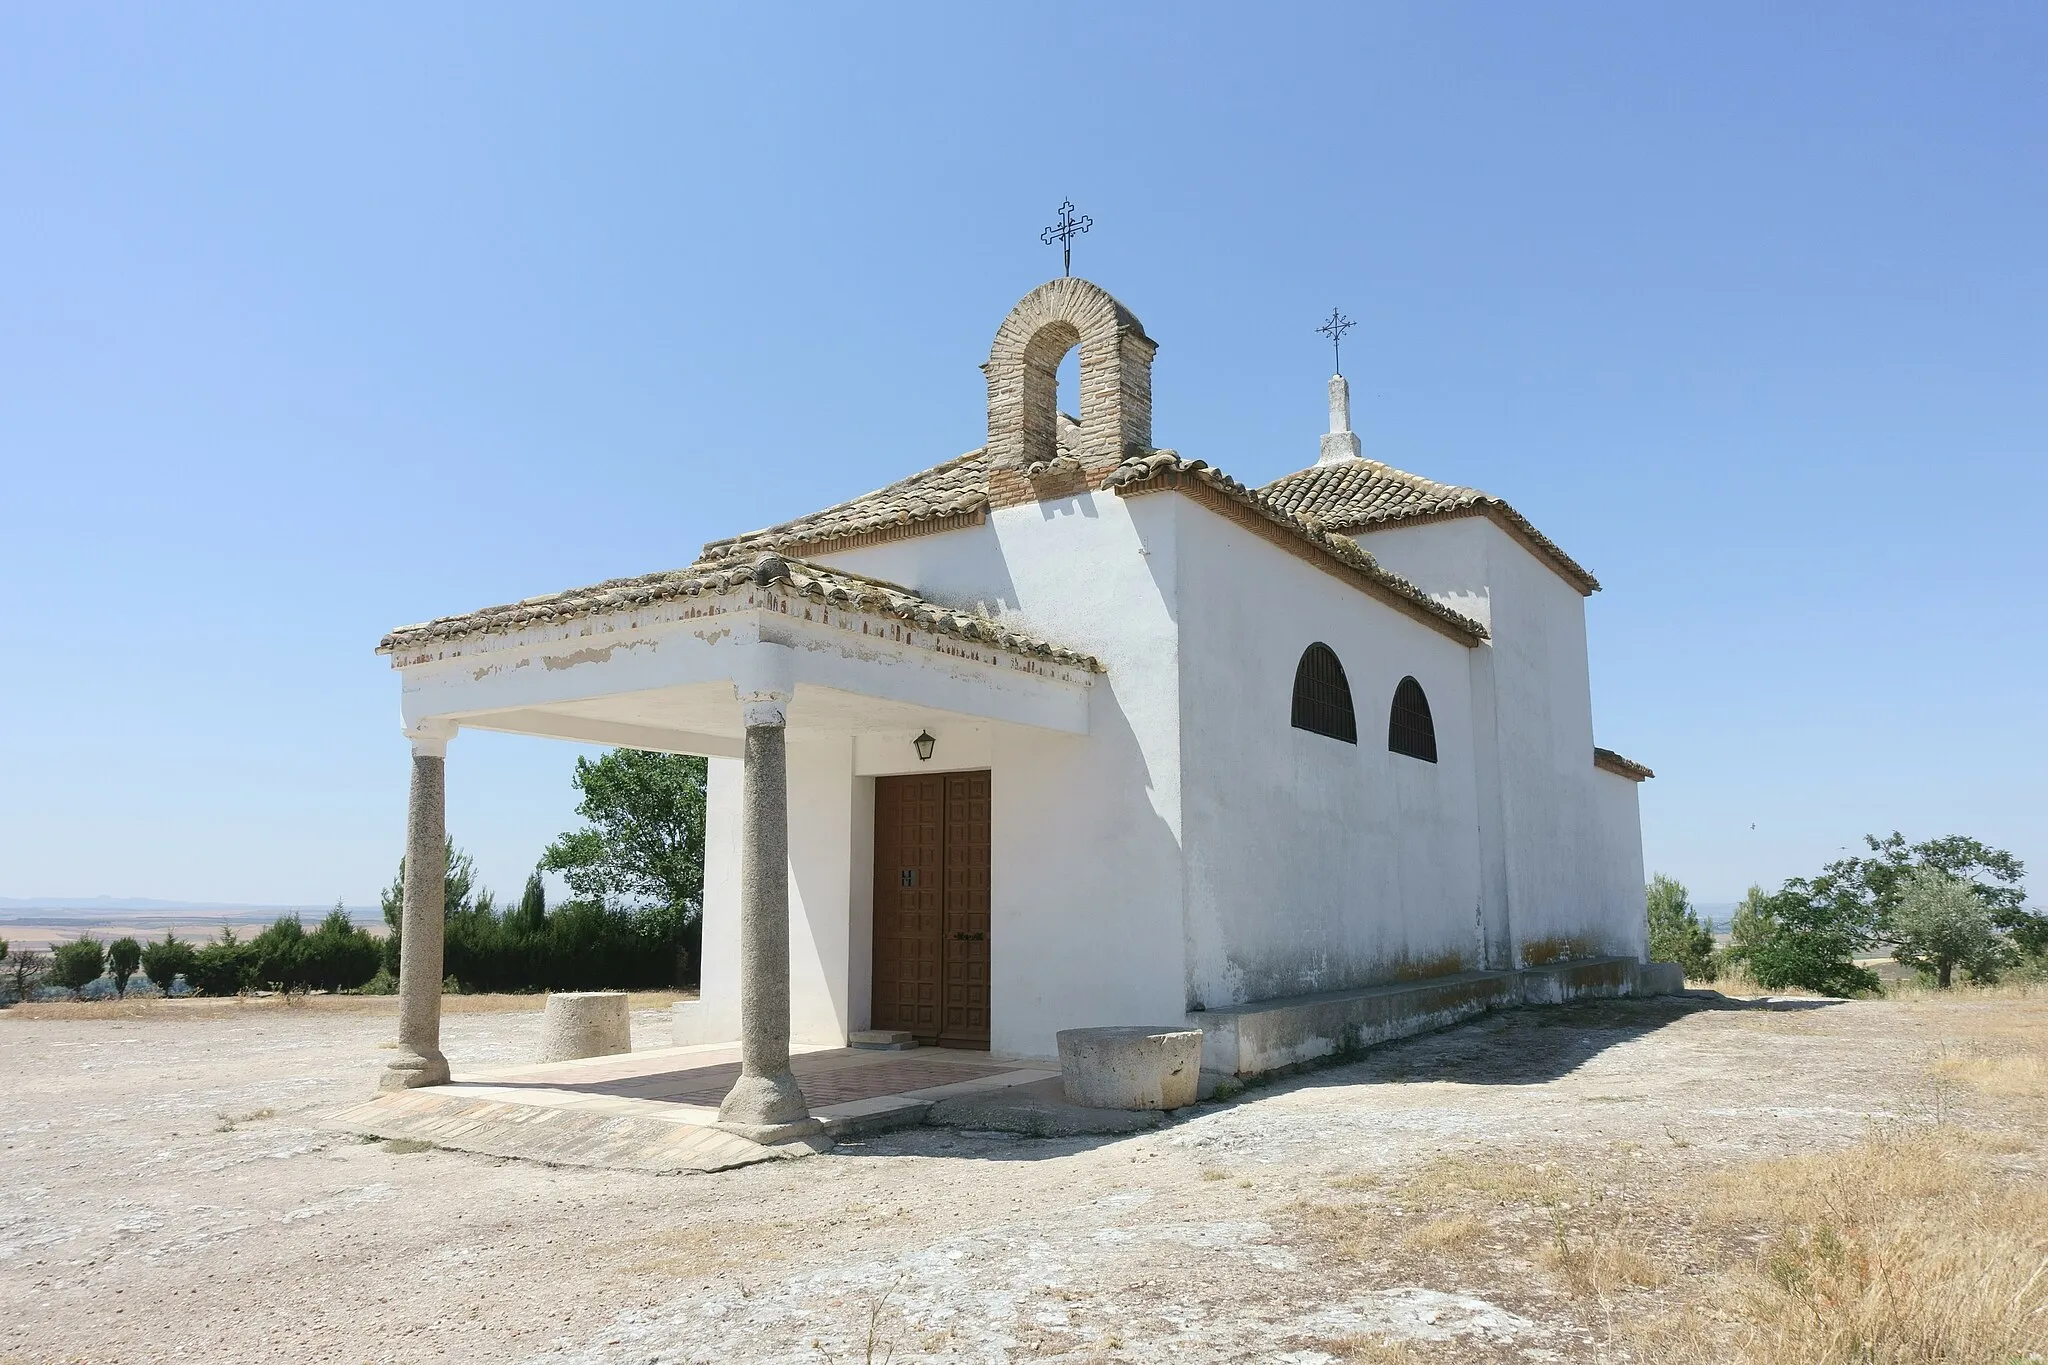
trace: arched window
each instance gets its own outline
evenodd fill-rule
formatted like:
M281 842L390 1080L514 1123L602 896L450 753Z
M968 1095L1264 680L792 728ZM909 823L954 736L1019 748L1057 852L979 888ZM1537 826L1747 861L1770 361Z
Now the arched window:
M1319 642L1310 645L1301 656L1294 679L1291 724L1295 727L1355 745L1357 741L1355 716L1351 694L1342 665L1332 650Z
M1388 745L1390 751L1433 763L1437 762L1437 748L1432 715L1425 693L1417 681L1411 676L1402 679L1396 688L1390 714Z

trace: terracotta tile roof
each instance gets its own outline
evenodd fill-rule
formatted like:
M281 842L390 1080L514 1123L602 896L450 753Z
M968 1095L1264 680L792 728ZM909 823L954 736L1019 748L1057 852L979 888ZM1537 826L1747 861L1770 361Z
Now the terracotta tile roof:
M935 604L897 585L785 556L706 557L686 569L621 579L400 628L384 636L377 651L385 654L415 646L636 609L681 598L723 594L755 586L777 585L783 593L850 609L893 617L917 628L1102 673L1104 667L1093 657L1011 629L988 617Z
M980 448L881 488L808 516L704 545L705 558L749 554L772 550L811 550L833 542L945 519L981 516L988 506L986 452Z
M1373 594L1472 642L1487 638L1485 626L1437 602L1405 579L1382 568L1372 556L1348 536L1338 533L1316 517L1302 515L1278 504L1262 490L1254 490L1201 460L1186 460L1173 450L1157 450L1126 458L1105 480L1104 487L1126 496L1148 490L1146 486L1200 486L1240 508L1276 532L1343 565Z
M1307 468L1274 480L1259 490L1278 505L1294 513L1316 517L1327 527L1338 530L1365 530L1412 520L1468 515L1488 515L1518 536L1584 594L1599 590L1599 582L1509 504L1478 489L1435 482L1375 460L1344 460Z
M1655 777L1654 771L1607 748L1596 747L1594 751L1594 763L1596 767L1638 782Z

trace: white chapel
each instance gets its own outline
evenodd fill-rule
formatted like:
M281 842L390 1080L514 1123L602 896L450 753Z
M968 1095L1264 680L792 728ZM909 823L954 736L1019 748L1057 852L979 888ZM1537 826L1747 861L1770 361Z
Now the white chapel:
M444 753L465 727L710 757L701 999L677 1008L677 1043L744 1042L748 1062L728 1116L770 1130L803 1112L785 1063L790 1042L838 1046L872 1029L1018 1057L1051 1057L1058 1029L1115 1024L1201 1026L1206 1070L1253 1072L1464 1014L1531 990L1624 992L1647 950L1637 789L1650 770L1595 744L1584 611L1596 579L1500 497L1405 472L1362 454L1343 377L1330 380L1330 424L1314 464L1257 488L1151 440L1153 341L1132 311L1092 282L1062 276L1029 293L997 328L986 365L987 431L980 447L823 511L708 545L690 566L407 626L385 637L415 752L408 868L437 907ZM401 1051L388 1085L432 1084L448 1074L438 1043L439 922L413 913L409 883ZM1056 410L1056 367L1079 347L1078 418Z

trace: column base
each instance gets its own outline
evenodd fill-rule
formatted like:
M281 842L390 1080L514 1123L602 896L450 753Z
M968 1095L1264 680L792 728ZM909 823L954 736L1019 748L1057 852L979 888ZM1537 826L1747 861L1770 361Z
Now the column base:
M721 1126L734 1125L765 1128L792 1125L810 1118L807 1102L793 1075L786 1067L773 1075L741 1075L720 1105L719 1116Z
M808 1138L823 1134L825 1126L823 1120L809 1117L794 1122L771 1125L764 1125L722 1121L714 1125L718 1129L763 1145L772 1145L795 1139ZM829 1149L832 1144L828 1140L815 1150Z
M391 1061L380 1076L378 1090L386 1092L444 1084L449 1082L451 1075L449 1064L442 1055L436 1053L430 1056L404 1055Z

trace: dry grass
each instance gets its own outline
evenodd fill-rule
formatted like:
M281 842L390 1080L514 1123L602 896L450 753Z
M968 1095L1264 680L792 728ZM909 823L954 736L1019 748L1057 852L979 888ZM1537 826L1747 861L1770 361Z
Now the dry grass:
M1479 1245L1489 1234L1490 1228L1484 1221L1470 1214L1458 1214L1447 1217L1434 1219L1408 1232L1402 1242L1411 1249L1427 1253L1452 1254L1468 1251Z
M1538 1260L1575 1297L1605 1298L1633 1289L1654 1289L1669 1283L1675 1276L1633 1227L1605 1227L1584 1233L1576 1232L1560 1217L1555 1226L1553 1244L1540 1254Z
M1366 1336L1352 1336L1316 1343L1322 1350L1348 1365L1421 1365L1425 1358L1405 1343Z
M1630 1158L1625 1171L1577 1170L1564 1164L1452 1158L1431 1162L1406 1183L1388 1182L1347 1203L1302 1202L1293 1210L1303 1243L1335 1261L1376 1261L1406 1252L1422 1284L1449 1270L1448 1290L1484 1273L1498 1296L1541 1295L1542 1276L1574 1299L1596 1301L1602 1317L1661 1360L1739 1365L2026 1365L2048 1346L2048 1187L2025 1159L2037 1144L2009 1133L1976 1133L1946 1125L1878 1130L1846 1150L1748 1163L1699 1175ZM1607 1180L1627 1185L1626 1197L1608 1197ZM1349 1359L1410 1359L1366 1354Z
M0 1014L0 1020L202 1020L232 1017L241 1012L304 1008L321 1013L397 1015L397 996L319 995L285 997L276 993L241 997L144 997L99 1001L53 1001L15 1005ZM443 995L443 1014L482 1014L541 1011L546 1001L545 993L511 994ZM697 998L691 991L629 992L629 1007L634 1010L666 1009L679 1001Z
M1471 1203L1556 1205L1582 1192L1584 1184L1554 1164L1460 1158L1440 1158L1432 1161L1395 1193L1402 1203L1412 1208L1437 1208L1449 1203Z
M1763 1240L1761 1248L1717 1277L1711 1298L1736 1317L1716 1332L1724 1360L1768 1365L1797 1361L1828 1365L1899 1365L1924 1361L2009 1365L2048 1345L2048 1192L2037 1177L2015 1178L1986 1159L1999 1146L1953 1130L1880 1132L1844 1151L1758 1163L1702 1183L1701 1228ZM1698 1349L1704 1317L1697 1313L1665 1342L1675 1355Z

